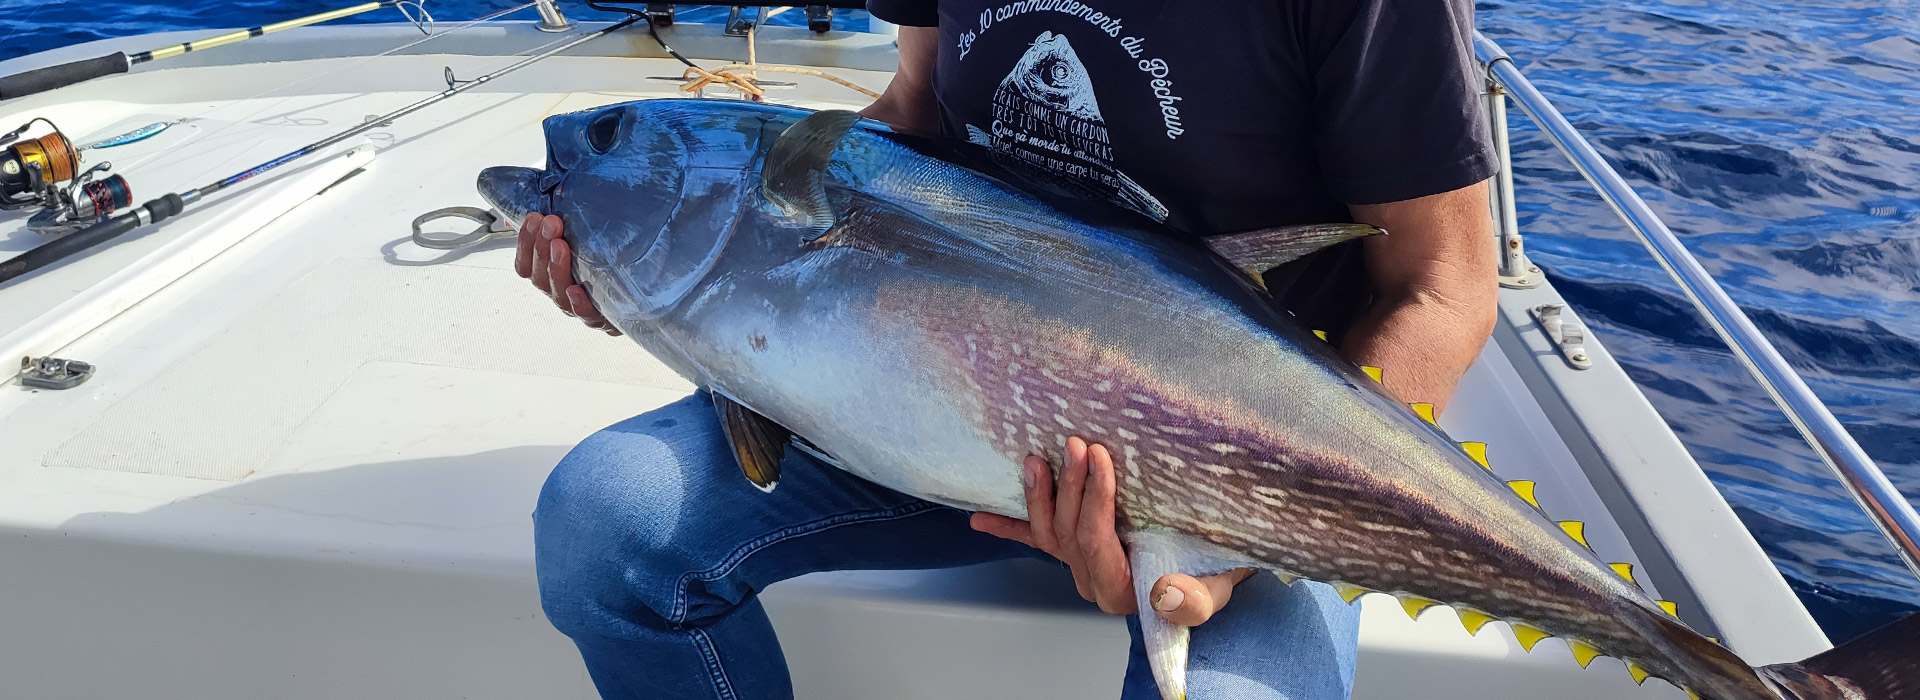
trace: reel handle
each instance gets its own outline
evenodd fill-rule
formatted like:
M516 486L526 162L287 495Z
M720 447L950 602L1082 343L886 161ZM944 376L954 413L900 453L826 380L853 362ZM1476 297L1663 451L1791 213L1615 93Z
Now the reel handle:
M25 71L0 78L0 101L47 91L108 75L128 72L131 64L128 55L122 51L108 55Z

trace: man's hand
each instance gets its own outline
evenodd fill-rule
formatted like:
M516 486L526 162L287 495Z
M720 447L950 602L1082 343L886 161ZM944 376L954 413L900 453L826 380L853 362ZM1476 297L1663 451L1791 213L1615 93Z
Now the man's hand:
M1115 530L1116 477L1111 455L1105 447L1073 437L1067 443L1067 462L1056 487L1050 466L1041 458L1029 455L1023 467L1029 522L983 512L972 515L971 525L979 531L1031 545L1070 565L1079 593L1109 614L1132 614L1138 610L1128 559ZM1181 574L1166 574L1153 587L1152 605L1166 620L1186 627L1203 623L1228 602L1234 585L1248 577L1252 570L1243 569L1199 579Z
M521 277L530 279L538 289L549 296L563 312L580 319L588 326L615 336L622 334L594 306L584 287L576 283L572 274L573 257L567 242L562 237L562 225L560 217L529 213L519 229L515 271Z

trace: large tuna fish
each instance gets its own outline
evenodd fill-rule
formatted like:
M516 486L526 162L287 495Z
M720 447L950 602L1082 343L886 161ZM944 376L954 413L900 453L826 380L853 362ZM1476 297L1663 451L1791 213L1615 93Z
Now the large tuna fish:
M479 177L482 194L513 221L536 210L564 217L580 281L615 325L689 380L712 390L742 469L762 488L775 488L781 450L797 444L866 479L934 502L1024 518L1019 463L1031 452L1059 462L1070 434L1105 444L1118 458L1118 513L1144 610L1151 582L1170 571L1202 575L1241 565L1331 583L1352 597L1371 590L1399 596L1413 612L1435 603L1453 606L1474 630L1491 618L1509 621L1524 644L1563 636L1583 663L1602 653L1713 700L1913 698L1916 618L1875 633L1872 657L1842 648L1800 664L1756 669L1684 625L1588 550L1576 528L1557 523L1483 467L1477 449L1456 444L1276 307L1252 274L1324 245L1378 231L1345 224L1255 232L1188 246L1144 215L1078 197L1076 191L967 143L898 134L852 115L728 101L658 99L547 119L548 169L490 168ZM1186 631L1147 613L1141 618L1156 680L1168 700L1184 697Z

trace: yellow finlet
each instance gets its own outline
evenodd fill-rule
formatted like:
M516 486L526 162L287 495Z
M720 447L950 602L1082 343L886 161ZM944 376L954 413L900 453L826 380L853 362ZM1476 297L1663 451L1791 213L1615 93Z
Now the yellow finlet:
M1670 616L1677 617L1677 606L1674 602L1665 600L1656 600L1657 605Z
M1471 609L1461 608L1457 611L1463 625L1470 635L1476 635L1487 624L1495 620L1491 616Z
M1383 382L1383 373L1381 368L1370 366L1361 366L1360 369L1368 376L1377 382Z
M1530 652L1539 641L1552 636L1549 632L1524 623L1514 622L1510 624L1517 640L1526 651Z
M1299 577L1295 575L1279 571L1273 571L1274 575L1285 585L1292 585Z
M1535 482L1528 480L1513 480L1507 482L1510 488L1525 501L1536 508L1541 508L1535 496Z
M1690 688L1685 688L1684 690L1691 700L1702 700L1702 697L1700 695Z
M1323 341L1328 341L1328 335L1325 331L1319 330L1313 330L1313 334Z
M1403 608L1411 618L1417 621L1421 612L1430 607L1438 604L1436 601L1416 596L1406 596L1399 599Z
M1334 583L1333 586L1338 594L1348 603L1351 604L1361 596L1368 592L1367 589L1347 583Z
M1645 680L1651 676L1649 672L1637 664L1632 662L1627 662L1626 667L1636 684L1643 684Z
M1432 403L1420 402L1409 403L1409 407L1423 420L1431 424L1437 424L1435 411Z
M1569 648L1576 662L1583 668L1587 668L1594 659L1602 655L1598 649L1582 641L1569 639L1567 640Z
M1591 545L1586 540L1584 531L1585 527L1584 522L1580 521L1559 521L1559 526L1572 538L1578 543L1591 549Z
M1633 565L1630 563L1610 563L1609 566L1622 578L1637 585L1637 581L1633 574Z
M1720 638L1710 636L1705 638L1715 643L1716 644L1724 646L1724 645Z
M1490 463L1487 458L1487 445L1483 442L1469 442L1459 443L1464 452L1477 463L1491 471Z

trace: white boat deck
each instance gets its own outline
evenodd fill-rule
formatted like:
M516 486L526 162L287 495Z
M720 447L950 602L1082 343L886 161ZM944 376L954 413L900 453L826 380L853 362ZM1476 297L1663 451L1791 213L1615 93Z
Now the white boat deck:
M423 249L407 241L411 219L435 207L482 204L472 183L483 166L542 163L541 119L606 103L679 94L647 76L679 76L673 60L619 57L631 42L602 55L554 58L374 132L366 171L312 195L349 169L339 154L320 156L195 206L184 216L0 288L0 340L56 332L105 280L202 239L247 233L280 202L298 205L170 285L74 340L30 349L97 365L94 379L66 392L0 387L0 698L461 698L594 697L573 647L542 618L533 584L530 512L544 475L571 446L598 428L677 399L692 388L627 340L585 330L512 273L510 242L456 255ZM1113 697L1125 658L1125 626L1077 599L1065 574L1033 562L945 571L819 573L766 591L801 698ZM81 143L170 117L197 119L140 144L97 152L130 179L137 201L207 183L438 91L442 65L474 77L510 59L462 54L290 60L149 70L0 106L1 124L47 115ZM1603 658L1583 672L1558 640L1525 654L1500 622L1470 638L1444 607L1411 622L1387 596L1367 596L1356 698L1684 698L1659 681L1636 688L1618 661ZM1558 517L1587 520L1594 548L1611 560L1640 562L1617 520L1506 355L1491 343L1441 422L1455 438L1485 441L1502 476L1539 482L1539 498ZM1726 631L1735 647L1779 661L1822 646L1795 603L1772 626ZM771 98L800 106L858 108L864 97L802 76ZM0 256L35 246L22 212L0 219ZM259 50L311 51L324 30L304 30ZM886 73L835 68L832 72L879 90ZM528 46L548 40L521 26L505 32ZM1785 587L1746 559L1756 585ZM1758 552L1742 530L1726 547ZM318 74L286 95L261 93Z

